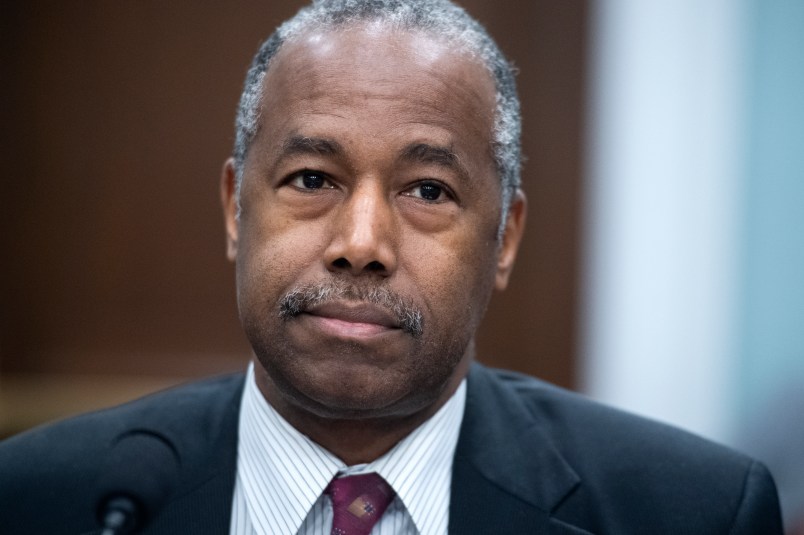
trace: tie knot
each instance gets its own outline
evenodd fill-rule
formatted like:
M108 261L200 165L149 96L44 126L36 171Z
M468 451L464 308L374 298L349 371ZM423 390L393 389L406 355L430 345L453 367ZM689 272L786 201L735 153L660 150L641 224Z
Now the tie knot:
M395 496L395 492L383 478L375 473L370 473L333 479L325 491L331 498L333 506L333 520L332 535L368 535Z

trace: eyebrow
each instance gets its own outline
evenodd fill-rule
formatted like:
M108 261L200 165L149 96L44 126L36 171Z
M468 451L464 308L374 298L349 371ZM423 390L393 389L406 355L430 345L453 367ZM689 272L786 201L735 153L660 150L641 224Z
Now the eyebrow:
M331 139L294 135L289 138L283 143L282 152L282 156L301 155L320 155L327 156L340 155L345 154L340 144Z
M458 172L461 176L466 177L470 176L468 172L461 162L459 157L453 150L448 147L432 145L425 143L416 143L408 146L401 152L400 159L405 161L417 163L434 164Z

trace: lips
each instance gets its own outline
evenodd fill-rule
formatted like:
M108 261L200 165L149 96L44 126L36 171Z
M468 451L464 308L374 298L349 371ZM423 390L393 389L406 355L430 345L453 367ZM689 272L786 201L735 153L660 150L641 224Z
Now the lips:
M360 338L371 337L390 332L400 330L400 324L391 312L384 308L370 303L360 302L336 301L338 302L329 302L312 307L302 313L317 328L330 335L343 338Z

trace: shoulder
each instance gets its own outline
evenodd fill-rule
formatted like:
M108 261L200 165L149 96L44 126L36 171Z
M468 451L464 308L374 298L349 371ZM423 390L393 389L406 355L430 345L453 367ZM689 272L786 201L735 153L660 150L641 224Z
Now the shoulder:
M517 445L533 452L551 449L577 477L577 484L559 509L561 514L574 518L585 517L589 525L617 526L614 532L627 533L635 525L654 533L674 532L669 526L732 526L734 533L777 533L779 517L775 486L764 466L741 453L677 428L603 405L580 395L518 373L475 366L469 377L470 395L491 409L485 419L493 412L505 413L507 425L516 420L521 429L528 428L530 433L519 432L519 437L526 436L531 443ZM763 528L742 530L741 524L751 525L759 519L765 523ZM747 513L756 508L755 514Z
M134 428L156 428L177 431L194 429L200 426L214 424L214 420L222 420L231 401L239 396L242 389L243 377L240 373L191 383L155 393L121 405L88 413L40 426L0 442L0 464L17 454L25 451L26 459L32 459L31 454L40 454L45 457L84 453L97 447L103 448L105 440Z
M71 518L79 519L79 511L89 510L92 492L105 456L118 437L133 431L153 432L168 438L182 454L183 468L201 464L212 445L224 442L236 444L237 415L243 382L242 373L193 383L154 394L119 406L82 415L38 427L0 442L0 517L16 519L22 524L36 525L38 508L44 503L56 504L67 526Z
M655 464L661 464L662 459L674 459L679 456L696 458L699 464L710 466L708 462L715 458L740 466L746 466L752 461L745 456L727 448L683 430L598 403L584 396L519 373L503 370L497 370L478 366L473 374L482 396L494 396L500 404L515 405L528 417L577 464L583 465L585 458L614 456L619 462L648 458ZM691 466L689 459L683 466Z

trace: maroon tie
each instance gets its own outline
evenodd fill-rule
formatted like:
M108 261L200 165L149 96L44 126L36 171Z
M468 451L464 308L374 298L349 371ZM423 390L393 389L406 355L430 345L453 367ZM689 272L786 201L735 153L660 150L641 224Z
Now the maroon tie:
M325 491L331 497L334 515L331 535L368 535L385 511L395 495L394 491L383 478L376 473L370 473L361 475L350 476L334 479L329 485Z

